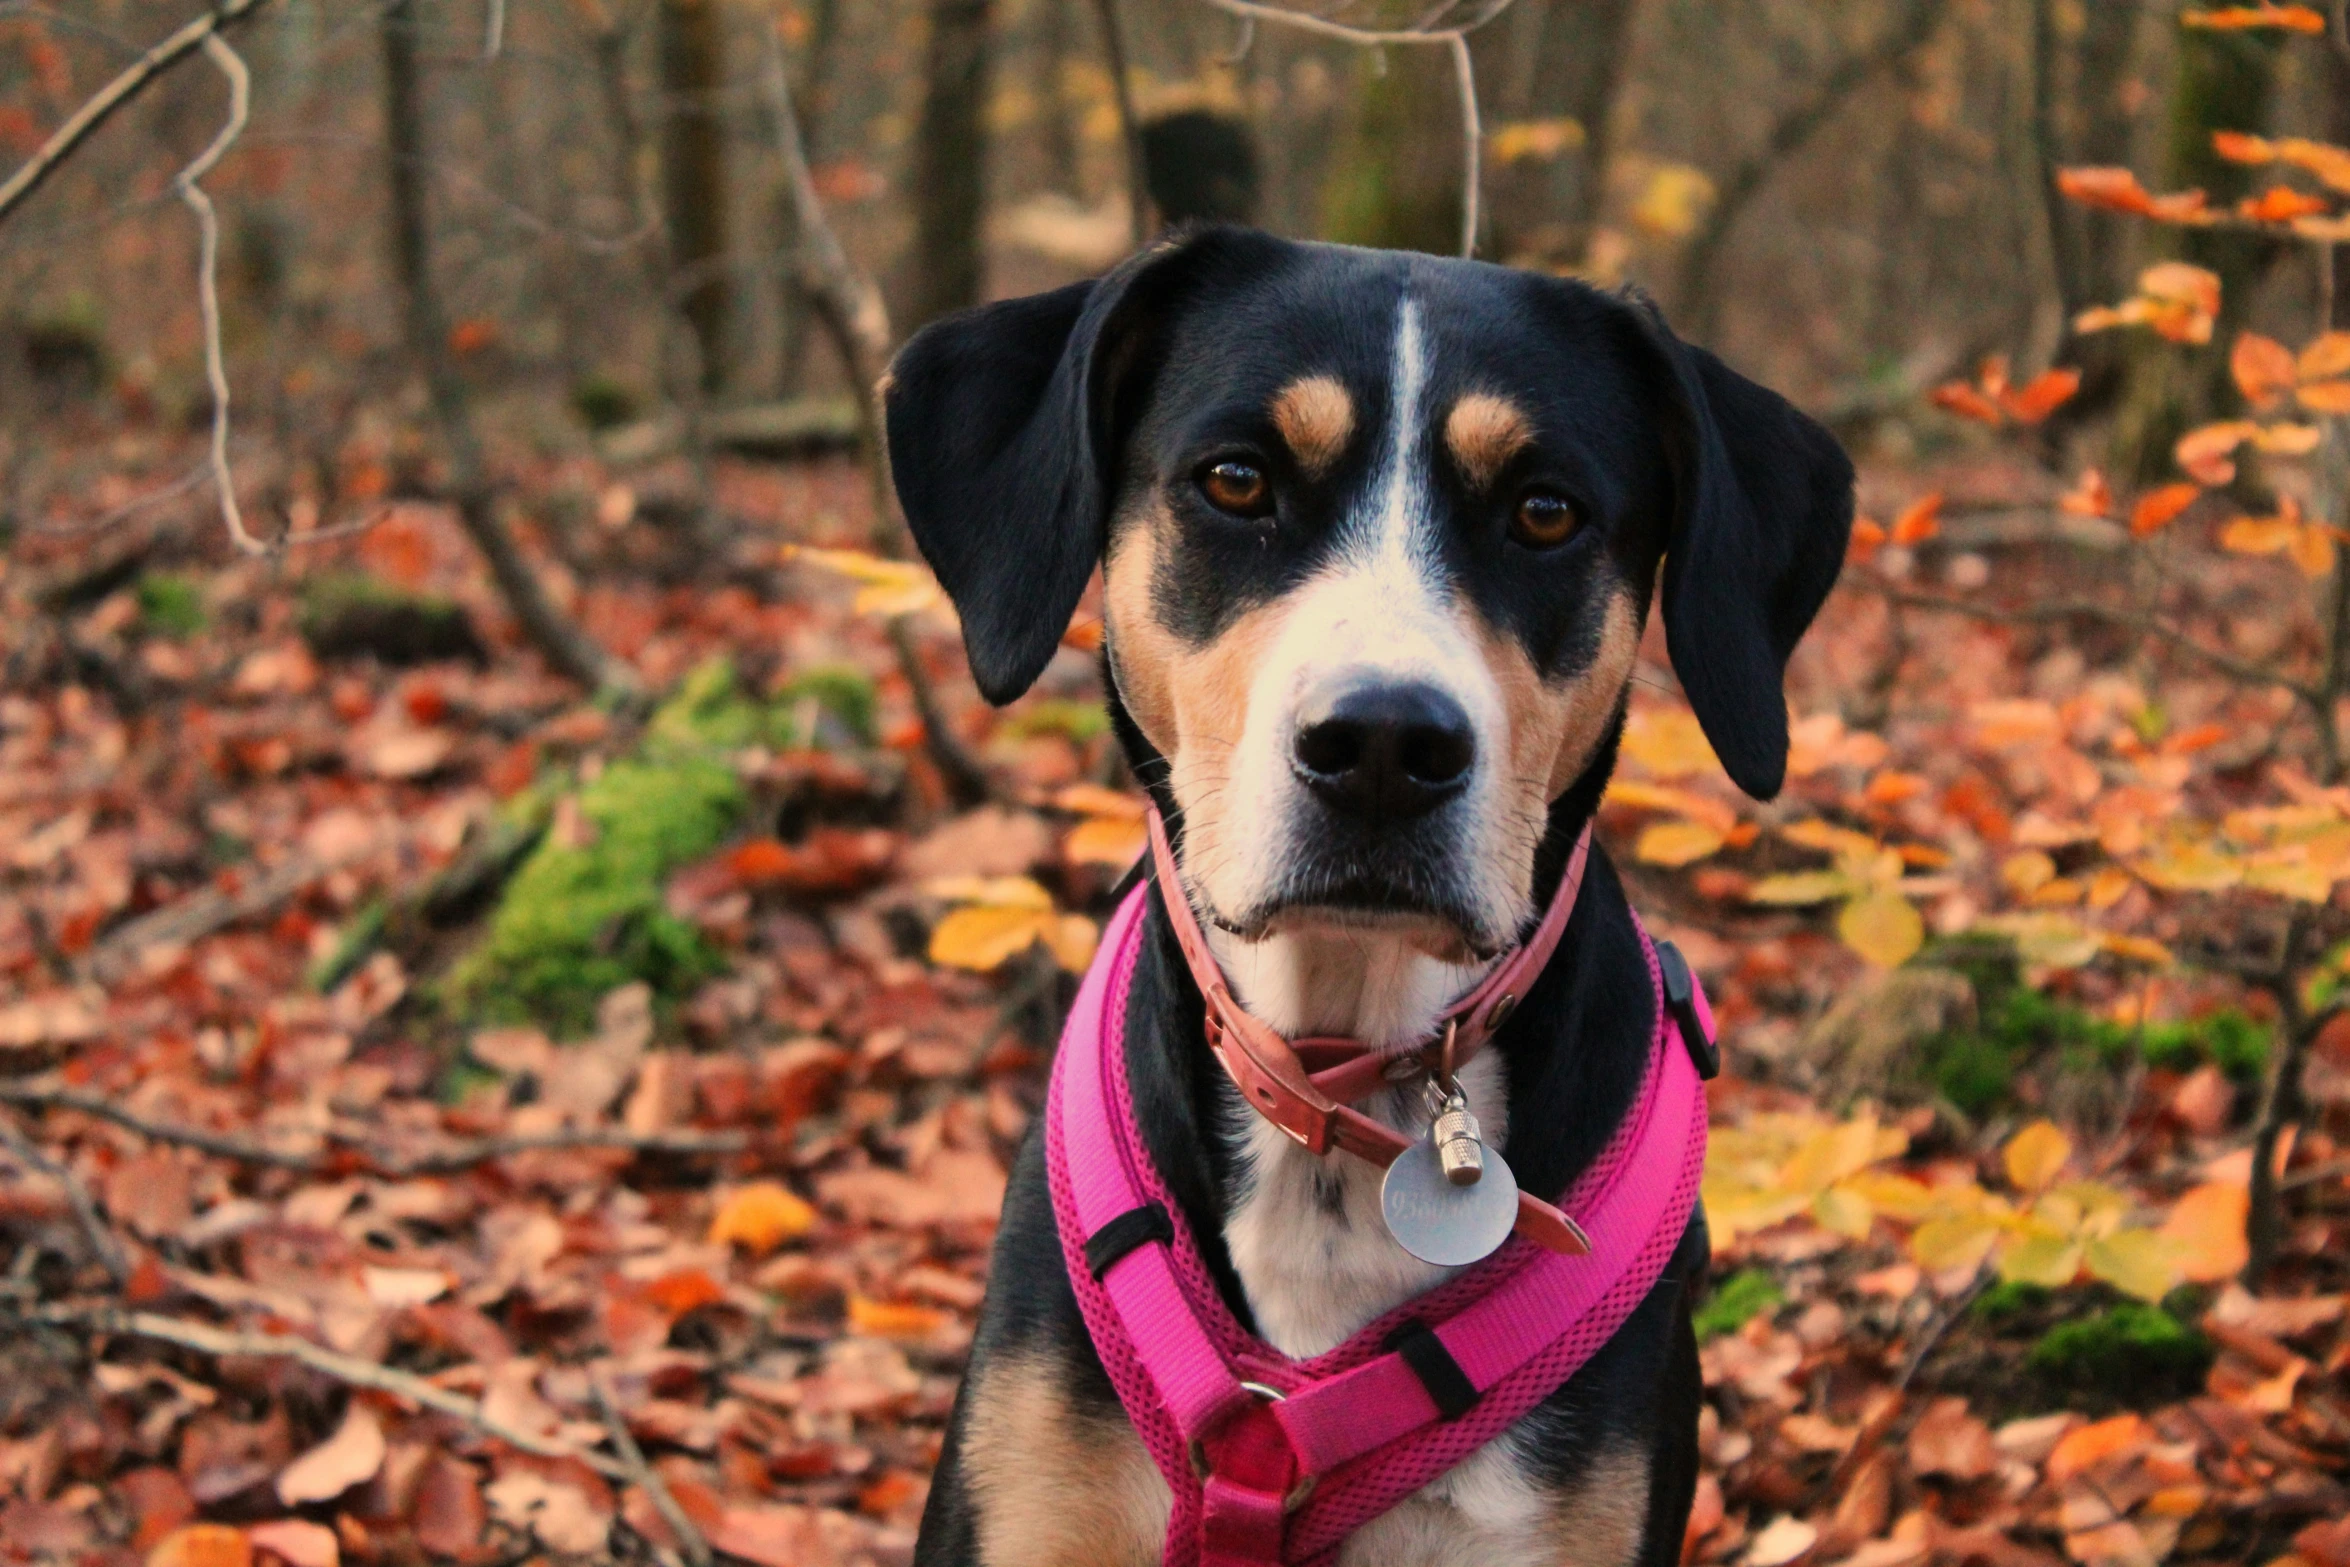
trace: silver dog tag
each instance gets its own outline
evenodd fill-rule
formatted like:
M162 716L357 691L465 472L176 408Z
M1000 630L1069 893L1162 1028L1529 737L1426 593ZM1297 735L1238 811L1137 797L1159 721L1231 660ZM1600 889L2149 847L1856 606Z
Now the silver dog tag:
M1509 1166L1498 1151L1486 1146L1482 1151L1483 1170L1473 1184L1456 1184L1448 1179L1434 1135L1414 1143L1389 1166L1382 1184L1382 1212L1391 1234L1406 1251L1422 1261L1441 1266L1463 1266L1480 1260L1498 1248L1513 1231L1518 1209L1518 1189Z

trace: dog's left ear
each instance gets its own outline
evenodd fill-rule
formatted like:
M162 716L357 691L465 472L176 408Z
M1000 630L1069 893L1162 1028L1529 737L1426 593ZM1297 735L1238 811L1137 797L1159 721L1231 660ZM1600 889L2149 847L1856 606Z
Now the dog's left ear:
M1662 609L1671 660L1696 715L1731 779L1757 800L1774 797L1784 781L1788 734L1783 678L1785 663L1835 581L1846 552L1854 511L1854 470L1835 437L1780 396L1734 372L1711 353L1678 340L1649 307L1635 305L1649 346L1666 372L1664 415L1677 492L1664 569Z
M1187 285L1212 263L1247 265L1276 240L1244 231L1211 229L1150 247L1099 280L961 312L924 327L898 352L881 387L893 481L916 542L959 612L971 668L982 694L999 705L1025 693L1051 658L1102 552L1115 477L1113 402L1144 354L1152 325L1165 319Z

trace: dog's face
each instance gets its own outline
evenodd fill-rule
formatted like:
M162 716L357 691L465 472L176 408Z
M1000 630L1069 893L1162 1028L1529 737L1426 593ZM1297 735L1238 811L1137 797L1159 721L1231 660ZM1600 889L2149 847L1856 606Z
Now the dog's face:
M1572 284L1488 266L1213 231L1141 255L1101 282L972 312L928 328L901 353L887 392L892 465L913 531L961 611L975 674L992 700L1024 691L1049 656L1096 561L1104 565L1108 661L1140 771L1179 821L1186 878L1204 917L1243 938L1336 925L1387 926L1432 956L1459 963L1506 947L1532 915L1535 857L1559 801L1608 754L1661 559L1668 634L1683 682L1734 778L1758 795L1776 791L1785 756L1781 664L1835 575L1850 523L1850 470L1832 440L1777 398L1674 340L1644 307Z

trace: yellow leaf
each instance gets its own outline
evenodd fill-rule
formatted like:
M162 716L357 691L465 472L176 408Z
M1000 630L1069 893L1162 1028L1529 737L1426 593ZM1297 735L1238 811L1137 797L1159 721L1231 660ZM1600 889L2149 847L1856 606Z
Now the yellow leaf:
M2000 881L2019 897L2028 897L2056 879L2056 867L2052 857L2043 851L2033 850L2012 856L2000 865L1999 874Z
M2307 526L2298 530L2288 545L2289 556L2304 576L2314 580L2324 578L2333 571L2336 549L2332 531L2322 526Z
M1874 1212L1866 1198L1849 1187L1837 1186L1819 1193L1813 1202L1813 1217L1822 1227L1856 1242L1868 1240L1873 1224Z
M944 596L931 572L917 562L892 561L860 551L786 545L781 553L784 561L803 560L861 584L851 608L858 613L893 617L917 612L943 602Z
M1934 1273L1979 1266L1989 1254L2002 1232L1997 1219L1977 1213L1930 1220L1914 1230L1910 1243L1910 1256L1918 1265Z
M2301 424L2277 424L2261 428L2253 438L2253 445L2260 451L2278 455L2299 456L2314 451L2321 439L2321 432L2316 426Z
M2191 1283L2214 1283L2235 1277L2250 1260L2245 1231L2249 1208L2249 1188L2233 1182L2212 1182L2191 1189L2178 1200L2160 1233L2174 1245L2173 1261L2181 1279Z
M1621 746L1622 754L1652 776L1665 779L1677 778L1719 767L1717 759L1695 715L1685 708L1654 707L1637 710L1626 724Z
M1494 128L1485 141L1485 154L1497 163L1507 165L1525 161L1550 161L1585 144L1587 134L1580 122L1569 116L1547 119L1506 122Z
M1854 890L1852 880L1842 872L1824 870L1773 875L1756 882L1747 893L1748 900L1757 903L1794 906L1811 905L1846 896Z
M1711 178L1698 168L1680 163L1664 163L1654 168L1642 186L1630 212L1633 223L1648 234L1667 239L1678 239L1694 231L1715 199L1716 188Z
M1815 1192L1866 1167L1876 1159L1877 1125L1872 1115L1864 1115L1852 1121L1829 1126L1808 1137L1780 1172L1779 1183L1787 1189L1798 1192Z
M2022 1192L2038 1192L2047 1189L2061 1174L2072 1152L2071 1140L2050 1121L2043 1119L2024 1127L2008 1141L2003 1150L2003 1164L2009 1182Z
M2234 518L2223 527L2219 541L2224 549L2241 554L2273 554L2291 548L2300 530L2300 523L2286 517L2255 517L2246 515Z
M1873 856L1879 849L1877 841L1865 834L1816 819L1808 819L1780 829L1780 836L1790 843L1835 854L1840 857Z
M884 1302L853 1293L848 1298L848 1324L852 1332L873 1337L918 1341L930 1339L953 1320L947 1312L920 1304Z
M1050 893L1031 878L1020 876L987 877L958 876L936 878L924 884L922 890L929 895L947 902L975 904L986 907L1048 911L1053 907Z
M1611 782L1603 798L1603 806L1661 811L1707 824L1723 835L1729 834L1737 825L1737 814L1731 807L1715 799L1688 789L1631 779L1618 779Z
M2071 1238L2059 1233L2043 1231L2024 1234L2001 1249L1998 1260L1998 1271L2003 1281L2052 1288L2068 1286L2079 1273L2084 1254L2083 1247Z
M2170 891L2216 891L2239 885L2243 878L2242 862L2206 843L2192 841L2170 845L2138 861L2134 867L2140 876L2154 886Z
M1713 827L1701 822L1685 819L1651 824L1642 831L1634 846L1634 856L1639 862L1672 867L1683 866L1713 854L1723 847L1724 836Z
M1093 921L1083 915L1069 914L1058 917L1042 934L1057 963L1067 972L1082 973L1091 961L1098 943L1098 931Z
M2090 884L2087 901L2090 908L2100 911L2110 908L2126 894L2133 883L2133 878L2126 872L2108 867L2099 871Z
M933 928L927 952L932 963L986 973L1058 931L1058 917L1049 912L1017 907L974 905L952 910Z
M721 1201L710 1226L706 1240L713 1245L738 1244L757 1255L770 1252L786 1240L805 1234L815 1226L818 1217L812 1206L776 1181L761 1181L735 1189Z
M2312 412L2335 414L2350 412L2350 379L2331 379L2303 385L2296 394L2301 405Z
M1147 844L1147 830L1142 821L1095 815L1078 823L1063 841L1063 856L1074 864L1099 864L1122 868L1135 862Z
M2181 1249L2157 1232L2144 1229L2124 1229L2090 1242L2083 1257L2090 1275L2144 1301L2158 1302L2181 1281L2179 1270Z
M1847 903L1838 915L1838 933L1846 945L1872 963L1885 968L1897 967L1917 952L1924 942L1924 922L1913 905L1896 890L1881 888Z
M2107 932L2101 934L2099 939L2104 951L2118 957L2159 967L2169 967L2175 961L2173 953L2163 944L2151 938L2121 933Z
M2007 937L2016 943L2019 957L2029 966L2061 970L2078 968L2092 961L2102 948L2099 935L2068 915L2051 912L2035 912L1991 917L1975 921L1974 929Z

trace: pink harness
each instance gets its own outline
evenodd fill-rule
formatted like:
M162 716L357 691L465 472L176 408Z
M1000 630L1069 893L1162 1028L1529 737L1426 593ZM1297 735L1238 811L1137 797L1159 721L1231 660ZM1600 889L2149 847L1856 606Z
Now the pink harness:
M1674 953L1667 973L1643 930L1658 1018L1641 1095L1601 1155L1559 1202L1588 1238L1588 1255L1564 1255L1513 1236L1495 1253L1310 1360L1293 1360L1244 1329L1224 1304L1141 1139L1129 1092L1123 1026L1150 893L1145 882L1121 904L1083 981L1055 1062L1047 1113L1048 1174L1066 1266L1092 1340L1128 1415L1174 1494L1164 1567L1323 1567L1349 1534L1459 1463L1563 1385L1621 1326L1664 1272L1696 1203L1706 1140L1706 1103L1694 1052L1710 1048L1712 1021L1704 997ZM1694 1024L1706 1043L1683 1048L1677 1012Z

